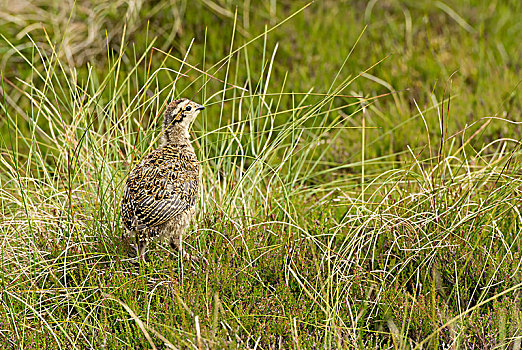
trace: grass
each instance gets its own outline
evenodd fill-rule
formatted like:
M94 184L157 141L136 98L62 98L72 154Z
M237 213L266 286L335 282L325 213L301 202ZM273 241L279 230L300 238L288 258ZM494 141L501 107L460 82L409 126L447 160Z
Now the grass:
M521 349L522 342L521 269L520 65L521 7L518 1L422 2L251 1L112 2L109 6L97 1L62 4L41 0L27 4L5 6L0 13L1 54L0 177L0 344L6 348L111 349L121 348L382 349ZM183 95L208 106L194 124L192 135L201 165L202 187L198 214L184 240L186 250L203 258L196 262L184 259L159 242L150 245L148 264L132 265L128 259L118 212L123 183L132 166L157 145L165 103Z

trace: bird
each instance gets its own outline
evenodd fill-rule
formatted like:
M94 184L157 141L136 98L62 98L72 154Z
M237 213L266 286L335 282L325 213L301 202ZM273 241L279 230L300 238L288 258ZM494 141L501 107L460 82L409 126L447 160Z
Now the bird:
M182 252L182 235L196 213L196 204L199 198L199 162L190 141L189 130L192 123L197 116L205 107L186 98L182 98L169 103L164 113L163 128L159 147L146 155L130 172L124 186L121 204L121 217L127 237L134 237L138 259L145 261L145 252L148 244L152 239L168 240L171 247Z

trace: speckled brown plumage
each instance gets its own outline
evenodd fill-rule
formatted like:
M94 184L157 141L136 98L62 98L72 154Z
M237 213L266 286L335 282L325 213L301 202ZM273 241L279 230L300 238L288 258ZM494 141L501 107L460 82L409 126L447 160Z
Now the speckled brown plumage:
M170 239L171 245L180 248L182 234L195 214L195 208L199 193L199 165L193 148L190 143L188 129L192 121L203 107L187 99L173 101L167 108L165 114L161 146L147 155L131 172L126 182L121 203L121 217L128 234L135 237L139 256L144 257L145 248L150 240L157 237Z

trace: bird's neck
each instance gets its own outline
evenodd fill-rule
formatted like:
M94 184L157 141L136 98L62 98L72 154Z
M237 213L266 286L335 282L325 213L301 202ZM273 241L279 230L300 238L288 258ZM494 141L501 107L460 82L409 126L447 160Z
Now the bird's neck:
M188 146L192 148L190 141L190 136L188 130L176 126L172 126L164 130L163 134L161 137L161 146L174 145L181 145Z

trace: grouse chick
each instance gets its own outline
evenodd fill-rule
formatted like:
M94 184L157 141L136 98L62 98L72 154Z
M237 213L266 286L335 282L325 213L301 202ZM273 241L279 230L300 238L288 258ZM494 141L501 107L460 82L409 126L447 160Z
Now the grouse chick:
M192 122L204 107L190 100L183 98L172 102L168 105L164 114L163 131L161 139L161 146L147 155L131 172L125 184L121 206L121 217L128 235L135 237L137 251L140 258L144 259L146 247L150 240L157 237L161 239L169 239L171 247L181 250L182 234L195 214L195 208L199 193L199 165L193 148L190 142L189 129Z

